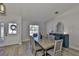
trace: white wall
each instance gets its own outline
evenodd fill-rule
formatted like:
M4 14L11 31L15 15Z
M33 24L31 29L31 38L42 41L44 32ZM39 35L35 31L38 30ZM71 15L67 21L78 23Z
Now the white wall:
M21 32L22 30L21 29L22 23L21 14L20 10L21 12L21 8L19 4L14 4L10 3L10 4L5 3L6 9L6 15L4 15L0 14L0 22L4 22L5 23L5 27L6 29L4 30L7 30L7 26L8 22L16 22L18 25L17 31L18 29L18 31L16 35L9 35L5 36L5 40L2 42L0 42L0 46L3 46L15 44L21 44L21 38L22 40ZM5 33L5 35L6 35L6 34Z
M21 17L19 16L0 16L0 22L3 22L5 27L4 30L4 34L5 32L4 36L4 40L2 41L0 41L0 47L3 46L15 44L21 44L22 40L21 42ZM8 34L8 23L10 23L11 22L15 22L17 25L17 34L13 35Z
M39 20L38 22L36 18L35 20L37 21L32 21L35 19L27 19L33 17L30 15L29 14L31 12L27 9L31 7L29 7L30 3L29 5L27 4L23 4L19 3L21 4L17 3L5 3L6 9L6 15L5 16L0 14L0 18L2 16L6 17L7 15L8 17L11 16L17 17L21 16L21 20L22 26L21 24L22 28L22 34L20 35L22 35L21 39L23 40L21 41L27 41L29 38L29 24L38 24L40 27L40 31L44 32L45 30L44 26L45 28L44 24L45 25L42 21ZM28 18L28 14L30 16ZM18 21L18 19L15 20ZM32 10L31 8L30 10ZM26 5L26 6L25 7L25 5ZM34 8L33 7L33 9L34 9ZM39 18L38 17L38 19L39 19ZM14 20L14 19L13 18L13 20Z
M30 22L26 20L23 19L23 23L22 30L22 40L25 41L29 40L29 26L30 24L34 24L39 25L40 28L39 29L40 32L44 32L45 34L46 30L45 32L46 28L45 26L46 26L44 23L40 22Z
M58 17L47 24L47 33L49 33L52 29L55 33L56 25L58 22L62 22L64 24L65 30L64 31L69 33L69 47L76 49L78 49L79 51L79 7L76 7L66 12Z

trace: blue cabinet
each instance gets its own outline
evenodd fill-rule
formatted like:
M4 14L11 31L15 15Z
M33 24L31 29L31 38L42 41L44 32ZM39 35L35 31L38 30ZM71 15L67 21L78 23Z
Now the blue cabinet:
M69 34L62 34L56 33L52 33L49 35L54 35L55 36L55 40L63 39L63 47L68 48L69 46Z

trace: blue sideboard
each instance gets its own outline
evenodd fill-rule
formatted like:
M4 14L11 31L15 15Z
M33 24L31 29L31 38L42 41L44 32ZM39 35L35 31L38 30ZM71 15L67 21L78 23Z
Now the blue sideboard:
M63 39L63 47L68 48L69 46L69 34L65 34L53 33L48 34L50 35L54 35L55 36L55 40Z

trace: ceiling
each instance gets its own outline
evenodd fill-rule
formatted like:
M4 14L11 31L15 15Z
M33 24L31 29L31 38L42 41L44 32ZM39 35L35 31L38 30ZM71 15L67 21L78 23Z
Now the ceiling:
M48 22L49 20L53 20L53 19L67 11L74 7L79 5L79 4L75 3L7 3L5 4L6 6L8 16L9 15L13 15L22 16L23 20L25 20L29 22L40 22L40 21L44 22ZM60 12L57 14L55 14L56 11Z

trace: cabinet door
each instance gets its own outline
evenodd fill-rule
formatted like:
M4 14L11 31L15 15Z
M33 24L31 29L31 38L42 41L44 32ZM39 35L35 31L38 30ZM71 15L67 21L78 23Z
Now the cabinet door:
M68 48L69 46L69 35L57 34L55 36L55 40L58 40L63 39L63 47Z
M70 47L69 46L69 36L67 35L65 35L63 41L63 46L66 48Z

